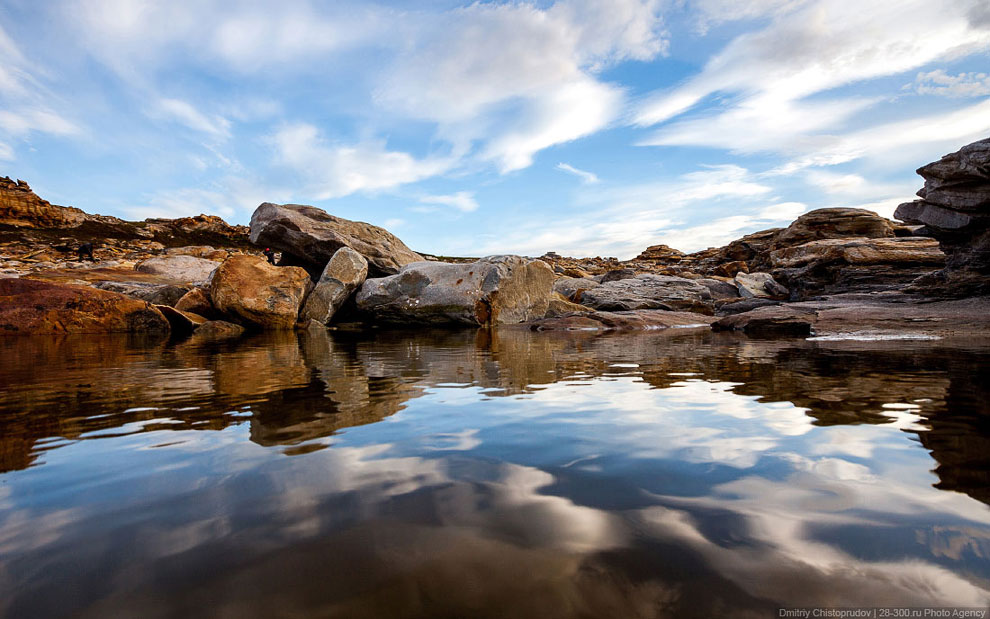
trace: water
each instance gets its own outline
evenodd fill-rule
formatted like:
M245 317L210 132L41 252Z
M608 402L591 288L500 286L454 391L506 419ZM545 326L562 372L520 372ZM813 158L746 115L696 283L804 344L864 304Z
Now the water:
M990 348L981 342L753 340L690 330L628 334L439 331L264 335L225 345L172 344L121 337L0 338L0 615L8 617L774 617L779 606L986 606L990 600Z

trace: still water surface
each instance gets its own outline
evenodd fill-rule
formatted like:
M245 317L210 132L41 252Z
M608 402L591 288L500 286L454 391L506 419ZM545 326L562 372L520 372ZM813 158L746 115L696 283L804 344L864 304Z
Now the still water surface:
M990 350L979 343L758 340L686 330L632 334L495 332L336 333L263 335L227 345L200 345L142 341L124 336L0 338L0 617L714 617L773 617L780 606L987 606L990 591Z

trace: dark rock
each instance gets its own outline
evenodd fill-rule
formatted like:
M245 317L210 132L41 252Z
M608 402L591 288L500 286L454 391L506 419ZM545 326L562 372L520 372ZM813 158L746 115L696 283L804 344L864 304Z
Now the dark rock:
M761 307L781 305L781 302L773 299L757 297L741 298L716 301L716 316L724 316L742 313Z
M214 320L206 322L195 329L192 339L195 342L205 342L220 341L238 338L246 331L243 326L220 320Z
M187 286L164 284L155 284L144 282L132 282L103 281L93 284L96 288L118 293L156 305L164 305L173 306L191 289Z
M730 299L735 299L740 297L739 289L732 283L717 279L707 278L692 280L708 288L713 300Z
M770 307L762 307L746 312L723 317L712 323L712 329L716 331L723 331L740 330L748 335L759 336L789 336L798 337L810 335L815 318L815 312L781 305Z
M910 224L923 225L938 242L946 256L945 269L918 278L912 285L912 289L929 295L959 297L990 293L990 138L968 145L936 162L921 167L917 171L925 180L925 185L917 194L924 199L899 205L894 216Z

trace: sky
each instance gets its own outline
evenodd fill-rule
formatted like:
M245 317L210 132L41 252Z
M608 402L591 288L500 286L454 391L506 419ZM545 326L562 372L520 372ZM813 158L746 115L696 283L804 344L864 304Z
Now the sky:
M756 230L785 225L807 209L858 206L889 216L923 184L913 170L990 133L990 2L983 0L561 0L554 2L319 2L307 0L0 0L0 174L26 180L45 200L127 219L213 214L244 225L260 202L313 204L341 217L383 225L421 253L476 256L501 253L631 257L660 242L687 252L717 246Z

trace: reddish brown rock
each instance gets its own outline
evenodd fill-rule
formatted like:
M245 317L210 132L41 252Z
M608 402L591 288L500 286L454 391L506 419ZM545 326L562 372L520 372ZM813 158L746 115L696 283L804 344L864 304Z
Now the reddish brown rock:
M54 205L36 195L25 181L18 180L14 181L8 177L0 177L0 224L20 227L41 228L59 227L70 228L80 225L87 219L87 215L79 209Z
M244 324L265 329L290 329L294 327L302 303L313 285L306 270L296 267L279 267L271 265L262 257L244 254L235 254L224 261L214 274L210 287L210 297L217 310Z
M205 317L209 319L215 319L219 317L219 314L205 290L197 287L190 290L176 302L174 306L177 310L194 313Z
M168 333L170 324L161 313L148 303L116 293L89 288L28 279L9 278L0 280L0 335L35 334L125 332Z

